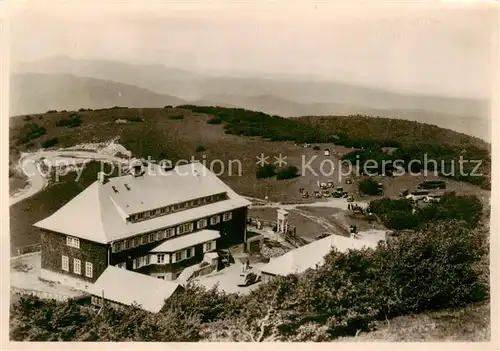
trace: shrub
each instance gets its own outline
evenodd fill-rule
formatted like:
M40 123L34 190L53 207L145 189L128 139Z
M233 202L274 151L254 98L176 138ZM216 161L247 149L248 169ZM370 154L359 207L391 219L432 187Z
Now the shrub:
M82 123L81 117L77 114L73 114L67 118L63 118L57 121L55 125L57 126L55 127L67 127L72 128L80 126Z
M144 122L144 119L138 116L135 116L131 117L126 117L122 119L124 119L130 122Z
M276 168L274 164L266 164L262 166L259 166L256 171L256 178L259 179L272 177L276 175Z
M20 143L24 144L29 142L45 134L47 130L43 127L35 123L29 123L20 128L18 139Z
M177 115L171 115L170 114L169 119L176 120L183 120L184 118L185 117L181 114Z
M42 148L48 148L53 146L57 144L58 142L58 138L51 138L53 139L48 139L44 141L43 140L40 144Z
M167 105L163 107L166 109L169 108L173 108L173 106L171 105Z
M482 300L488 297L488 281L481 278L483 273L478 270L478 264L487 253L487 231L483 229L472 230L465 227L457 221L446 221L448 222L432 223L412 235L402 235L379 246L374 255L374 263L377 273L377 284L381 290L375 295L386 317L400 314L418 312L431 309L462 306L467 303Z
M281 180L294 178L298 176L299 176L297 167L293 165L290 165L281 169L277 172L277 180Z
M420 218L416 215L415 215L410 212L398 210L394 210L386 215L384 223L387 228L397 230L412 229L417 228L420 224Z
M318 145L314 145L316 146L313 146L313 150L320 150L320 147Z
M55 110L49 110L45 113L49 114L52 113L56 113L59 111Z
M202 152L206 150L206 148L202 145L201 144L196 147L196 152Z
M380 189L378 184L379 183L374 180L370 178L371 179L367 179L360 181L358 187L360 192L367 195L377 195L380 193Z
M424 208L420 209L418 213L422 221L428 222L429 221L452 219L461 220L465 221L471 228L477 226L483 215L483 207L480 199L474 195L468 195L460 196L453 192L445 193L440 202L431 204Z
M23 117L23 121L29 121L33 118L32 117L28 115Z
M221 124L222 122L223 121L219 118L215 117L210 119L206 122L209 124Z

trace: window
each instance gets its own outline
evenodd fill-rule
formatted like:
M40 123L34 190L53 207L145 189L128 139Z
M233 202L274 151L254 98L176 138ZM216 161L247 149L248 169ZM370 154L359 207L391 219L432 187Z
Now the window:
M158 254L157 257L157 263L159 264L163 264L165 260L165 255L163 254Z
M149 265L150 263L150 256L148 255L146 256L145 257L145 265Z
M161 230L159 231L157 231L156 234L156 240L158 241L164 239L165 235L165 231Z
M190 207L194 207L195 205L195 201L191 201L190 203Z
M201 205L202 201L202 199L199 199L196 201L197 205Z
M134 247L137 246L141 245L140 244L140 239L141 238L138 237L134 238L133 243L134 243Z
M175 261L178 262L176 261L181 261L183 258L183 251L179 251L175 253Z
M121 242L116 242L118 243L113 244L113 252L116 252L121 251Z
M80 242L78 238L68 236L66 237L67 241L67 246L68 246L76 248L80 248Z
M151 233L149 236L149 242L154 242L155 240L155 233Z
M171 228L167 228L165 231L165 237L168 238L173 237L175 233L175 231Z
M139 213L136 215L138 219L140 219L144 218L144 213Z
M92 278L93 276L93 264L89 262L86 262L85 267L85 276L89 278Z
M103 305L102 304L102 297L94 296L94 295L91 297L91 301L92 305L99 306Z
M137 258L133 260L133 269L135 269L139 268L139 259Z
M194 256L194 248L188 248L186 251L186 258L190 258L190 257Z
M220 217L217 215L213 216L210 219L210 223L211 225L215 225L219 223L220 221Z
M155 212L156 215L160 214L161 210L162 209L156 209Z
M174 205L173 208L173 210L177 210L179 207L179 205Z
M149 216L154 216L155 214L155 210L151 210L150 212L149 210Z
M129 249L130 248L132 244L132 240L128 239L130 240L126 240L125 243L125 249Z
M167 212L167 208L165 207L164 207L160 209L160 213L163 214Z
M143 235L141 240L142 244L146 244L148 239L148 236L147 235Z
M227 212L223 214L223 221L228 221L232 219L232 212Z
M181 203L180 205L179 203L179 208L181 208L181 209L185 207L186 205L186 203Z
M193 230L193 223L185 223L187 224L180 225L177 229L177 234L182 234L190 232Z
M207 219L200 219L202 220L198 220L197 224L197 228L199 229L203 228L207 226Z
M75 274L81 274L81 261L78 259L74 259L74 264L73 268L74 268L73 270Z
M215 241L210 241L212 242L208 242L204 244L204 252L207 252L215 249Z
M64 256L63 254L62 259L62 269L65 271L69 271L69 260L68 256Z

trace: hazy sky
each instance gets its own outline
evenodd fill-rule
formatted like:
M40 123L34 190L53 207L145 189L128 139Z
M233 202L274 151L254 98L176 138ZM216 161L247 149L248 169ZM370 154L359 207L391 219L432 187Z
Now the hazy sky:
M77 58L97 58L142 63L157 63L204 72L224 71L241 72L266 72L307 75L398 90L468 96L490 96L497 31L496 14L493 7L429 5L344 6L335 1L326 3L310 1L255 1L247 2L211 1L155 2L147 1L120 3L108 1L95 5L96 1L70 1L73 5L52 1L50 7L43 0L16 2L11 11L11 62L34 60L48 56L62 54Z

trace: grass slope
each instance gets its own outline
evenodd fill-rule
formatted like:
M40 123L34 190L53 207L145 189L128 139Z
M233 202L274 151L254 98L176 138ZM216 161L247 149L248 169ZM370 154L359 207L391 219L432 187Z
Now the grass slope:
M457 309L448 309L411 315L397 317L389 321L379 322L374 331L361 333L356 337L344 337L336 340L342 342L369 342L373 341L396 342L436 342L451 341L456 342L460 341L465 342L489 342L491 338L490 303L480 304L473 304L463 308Z

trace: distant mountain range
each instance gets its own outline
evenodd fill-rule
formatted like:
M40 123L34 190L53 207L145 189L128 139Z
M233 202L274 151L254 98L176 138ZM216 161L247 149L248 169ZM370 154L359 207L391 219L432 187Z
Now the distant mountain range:
M285 78L219 77L158 65L139 65L103 60L77 60L63 56L54 56L46 59L20 64L12 68L11 81L11 115L38 113L53 109L99 108L120 105L132 107L157 107L167 105L193 104L248 108L286 117L309 115L337 115L358 114L414 120L425 123L433 124L489 140L489 101L461 98L411 95L329 81L296 80Z

